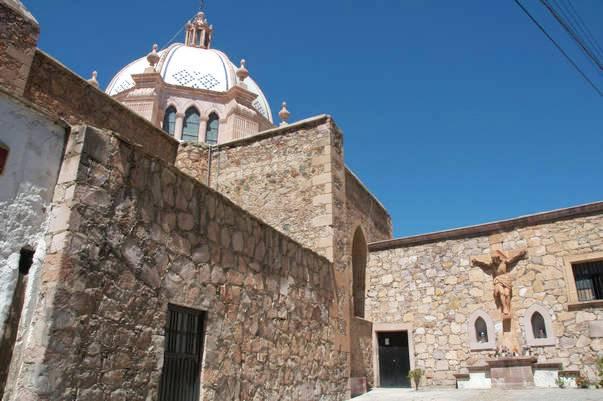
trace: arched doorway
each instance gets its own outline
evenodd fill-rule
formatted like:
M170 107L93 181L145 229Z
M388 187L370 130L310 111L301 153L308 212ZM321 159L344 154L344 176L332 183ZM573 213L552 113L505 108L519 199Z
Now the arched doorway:
M353 274L352 281L353 307L354 316L365 318L365 299L366 277L367 249L367 244L362 230L359 226L354 233L352 248L352 270Z

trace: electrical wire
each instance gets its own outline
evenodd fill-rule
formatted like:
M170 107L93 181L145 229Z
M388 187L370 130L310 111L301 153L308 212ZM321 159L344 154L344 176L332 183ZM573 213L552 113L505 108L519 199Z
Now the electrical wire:
M603 64L598 58L584 42L583 40L572 27L568 25L567 21L551 6L547 0L539 0L544 6L571 37L582 49L589 59L594 63L596 67L603 71Z
M597 40L592 33L586 24L575 9L571 2L567 0L567 4L572 12L570 12L579 28L581 28L584 33L584 35L590 43L593 48L597 51L602 58L603 56L603 48L599 44ZM564 3L560 0L559 0L562 5Z
M586 75L579 67L567 54L562 48L548 33L544 28L532 15L518 0L514 0L514 1L530 19L545 35L555 46L563 55L566 59L579 73L590 85L599 95L603 97L603 93Z

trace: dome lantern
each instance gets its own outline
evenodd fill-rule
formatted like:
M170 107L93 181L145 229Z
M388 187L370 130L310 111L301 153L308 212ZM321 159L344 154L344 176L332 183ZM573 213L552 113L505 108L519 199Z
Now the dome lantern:
M205 49L210 49L213 30L213 26L209 25L204 12L201 11L190 21L186 25L186 33L185 42L186 46L197 47Z

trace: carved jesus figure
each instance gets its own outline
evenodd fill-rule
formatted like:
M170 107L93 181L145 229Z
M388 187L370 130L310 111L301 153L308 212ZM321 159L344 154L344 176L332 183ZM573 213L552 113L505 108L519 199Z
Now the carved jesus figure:
M493 294L498 309L500 309L504 319L510 318L510 312L512 292L512 278L510 274L512 269L518 261L524 258L527 252L523 250L512 255L508 255L497 249L488 259L487 263L483 257L476 257L471 259L472 264L480 267L487 273L492 275L494 280L494 289Z

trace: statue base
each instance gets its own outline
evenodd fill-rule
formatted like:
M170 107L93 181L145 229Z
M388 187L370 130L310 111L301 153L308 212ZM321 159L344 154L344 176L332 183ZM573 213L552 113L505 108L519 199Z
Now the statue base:
M492 388L501 388L506 389L534 387L533 365L537 362L537 358L533 357L506 357L486 361L489 368Z

